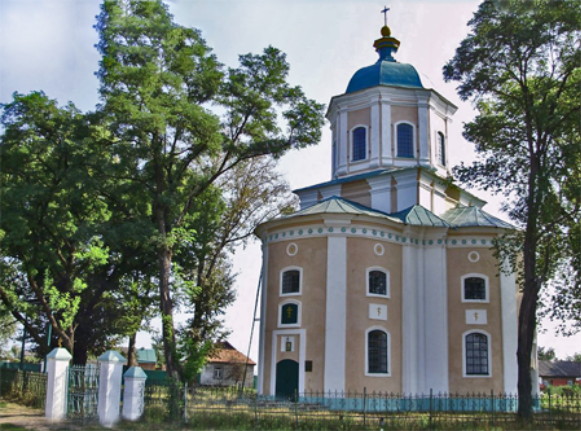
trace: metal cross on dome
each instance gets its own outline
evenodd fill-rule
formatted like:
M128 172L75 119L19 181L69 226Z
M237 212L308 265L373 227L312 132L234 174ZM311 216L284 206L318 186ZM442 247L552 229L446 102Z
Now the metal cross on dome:
M384 6L384 9L380 12L384 14L384 25L387 26L387 12L391 9L386 6Z

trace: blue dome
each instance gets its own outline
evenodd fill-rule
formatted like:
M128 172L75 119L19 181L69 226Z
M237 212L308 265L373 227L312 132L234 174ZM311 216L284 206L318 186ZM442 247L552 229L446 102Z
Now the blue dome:
M415 68L409 64L400 63L384 58L372 65L360 69L354 74L349 83L347 88L346 93L350 93L369 88L382 85L411 88L424 88L421 82L418 74Z

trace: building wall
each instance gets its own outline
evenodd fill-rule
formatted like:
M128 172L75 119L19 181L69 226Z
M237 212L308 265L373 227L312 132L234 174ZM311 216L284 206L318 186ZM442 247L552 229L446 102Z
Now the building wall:
M208 363L203 368L200 375L200 384L210 386L232 386L240 384L244 376L244 370L245 364ZM246 370L245 387L252 387L254 383L254 365L246 365ZM215 372L218 368L220 373Z
M347 242L348 256L347 279L347 309L346 390L362 392L364 386L369 392L376 391L388 391L399 392L401 388L401 273L402 258L401 246L369 239L353 238L348 238ZM390 354L388 358L388 365L391 376L381 377L366 376L366 331L371 328L380 328L387 331L390 337ZM371 267L379 267L389 271L389 298L384 298L367 296L367 270ZM387 320L379 320L370 318L370 308L372 304L387 305ZM379 244L383 249L383 255L378 255L374 249Z
M448 289L449 355L449 389L451 393L470 393L476 391L489 393L492 389L495 393L503 392L502 320L500 298L500 287L497 262L492 249L485 247L466 247L447 248ZM489 342L491 350L491 377L463 377L463 334L473 330L482 331L490 335ZM462 302L462 290L461 277L467 274L482 274L489 278L489 302ZM486 323L470 324L467 315L472 319L475 312L479 314L481 320L486 313ZM478 253L479 257L477 262L471 262L469 257L476 258L474 252ZM449 241L455 239L451 235ZM459 237L458 242L462 241Z
M305 360L313 360L312 372L304 372L305 390L320 390L323 384L325 303L326 299L326 238L318 237L276 242L269 244L269 264L266 283L267 294L266 303L266 328L264 336L264 366L265 374L263 384L264 393L271 393L273 382L271 375L275 369L276 363L284 359L299 360L301 342L306 345ZM287 301L300 301L300 320L302 328L307 328L305 336L307 340L301 340L299 328L291 328L279 324L279 311L281 304ZM280 296L280 279L282 270L290 266L302 268L302 277L301 294L294 296ZM281 352L281 341L285 336L294 337L295 352ZM287 251L290 244L296 244L297 252L293 257ZM277 334L274 338L277 346L273 346L273 335L275 330ZM299 372L305 368L303 363L299 363Z

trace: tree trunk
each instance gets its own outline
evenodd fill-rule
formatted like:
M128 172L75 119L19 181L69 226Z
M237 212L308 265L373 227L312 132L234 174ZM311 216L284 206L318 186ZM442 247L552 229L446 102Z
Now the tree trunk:
M532 155L531 160L531 168L528 179L527 220L523 250L524 272L524 284L523 295L519 312L517 362L518 366L518 396L519 400L518 415L522 421L528 422L532 421L532 412L533 402L532 395L531 358L536 326L536 315L538 295L540 285L537 277L536 264L538 225L538 178L539 167L537 158Z
M88 355L89 345L92 341L92 337L91 337L83 331L83 327L79 326L75 332L76 338L77 338L74 343L72 351L73 358L72 360L73 364L78 365L85 365L88 359Z
M138 366L138 364L136 354L136 333L133 333L133 334L129 336L128 355L128 366L130 367L134 366Z
M159 286L160 290L160 307L162 323L162 335L166 365L166 371L171 378L177 379L181 379L181 368L176 353L176 341L173 317L173 306L170 289L170 277L172 253L168 246L162 246L159 252L160 274Z

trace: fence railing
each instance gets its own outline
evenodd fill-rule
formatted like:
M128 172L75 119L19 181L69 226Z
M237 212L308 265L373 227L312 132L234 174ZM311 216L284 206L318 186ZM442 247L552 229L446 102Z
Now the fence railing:
M0 397L7 399L37 408L44 408L46 395L47 378L46 374L37 372L3 368L0 371Z

